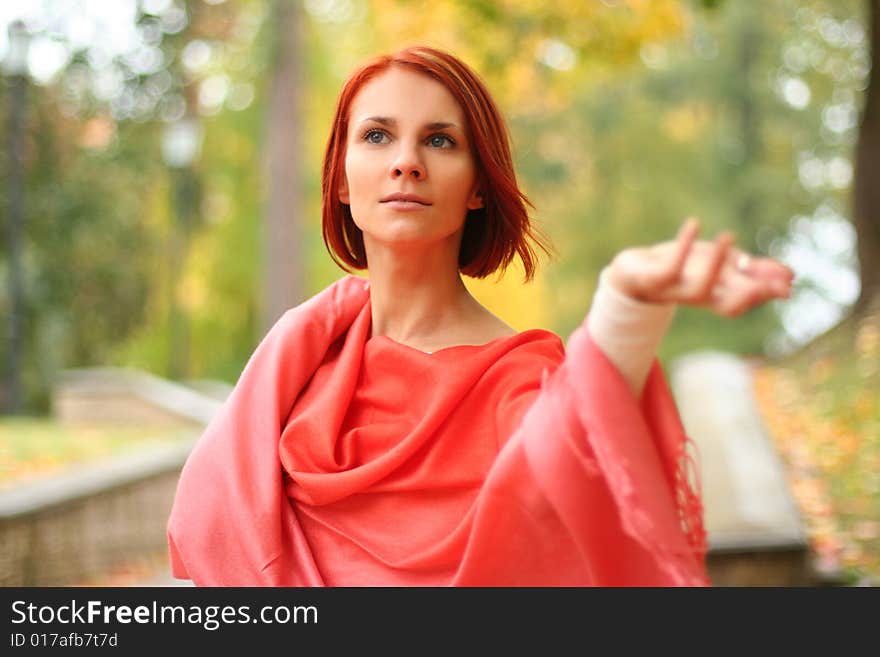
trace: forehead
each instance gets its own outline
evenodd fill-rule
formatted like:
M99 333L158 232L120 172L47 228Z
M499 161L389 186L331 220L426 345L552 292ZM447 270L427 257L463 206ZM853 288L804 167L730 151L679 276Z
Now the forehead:
M427 122L453 122L464 125L464 112L450 91L441 83L428 75L399 67L393 66L364 84L355 97L350 108L350 121L354 123L376 116L388 117L400 121L405 120Z

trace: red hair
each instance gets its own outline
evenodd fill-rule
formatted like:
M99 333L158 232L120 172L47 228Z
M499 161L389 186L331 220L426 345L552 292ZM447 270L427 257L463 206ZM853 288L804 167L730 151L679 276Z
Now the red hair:
M462 273L475 278L482 278L507 267L516 254L521 258L527 282L534 277L538 259L533 244L549 254L548 245L531 224L526 206L533 207L517 183L512 160L509 135L501 114L484 84L477 74L459 59L445 52L427 47L410 47L393 54L378 57L355 70L344 83L338 100L332 129L325 152L322 177L322 228L324 241L333 260L347 271L366 268L367 264L362 232L355 224L348 205L339 201L338 192L344 169L350 107L356 95L367 82L395 65L427 75L438 81L451 92L465 114L483 208L468 211L459 254L459 268Z

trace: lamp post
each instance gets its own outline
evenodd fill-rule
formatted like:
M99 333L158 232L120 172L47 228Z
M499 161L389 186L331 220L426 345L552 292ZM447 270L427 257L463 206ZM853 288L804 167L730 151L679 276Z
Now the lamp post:
M25 122L27 83L27 60L30 36L23 22L18 20L9 24L8 35L9 50L3 66L10 80L8 136L8 207L6 227L9 262L9 289L10 309L8 319L8 347L4 412L11 414L20 412L22 404L21 377L21 358L24 344L22 324L24 310L22 260L21 256L24 221L24 160Z
M172 204L174 215L169 247L170 270L169 311L170 344L168 368L169 377L177 379L184 378L189 375L189 324L187 311L179 302L180 282L191 233L197 217L200 197L199 182L192 165L201 153L202 128L196 117L188 116L167 125L163 133L162 152L165 163L173 171L172 190Z

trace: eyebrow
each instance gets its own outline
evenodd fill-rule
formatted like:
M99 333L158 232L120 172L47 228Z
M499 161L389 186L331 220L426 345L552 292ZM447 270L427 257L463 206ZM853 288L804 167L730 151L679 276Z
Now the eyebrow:
M381 125L392 126L396 125L397 121L393 118L381 116L372 116L364 119L359 123L374 122L381 124ZM460 128L457 124L450 122L431 122L424 127L431 130L440 130L448 128Z

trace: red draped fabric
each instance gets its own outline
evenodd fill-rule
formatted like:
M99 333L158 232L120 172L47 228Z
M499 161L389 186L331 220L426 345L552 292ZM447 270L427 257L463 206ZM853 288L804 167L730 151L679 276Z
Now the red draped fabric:
M173 573L204 586L458 586L708 585L699 501L683 475L685 435L660 367L655 363L640 400L635 398L623 378L581 326L564 347L556 334L541 330L528 331L479 346L458 346L427 354L380 336L370 338L369 283L349 275L281 318L256 349L230 397L200 439L183 469L168 527Z

